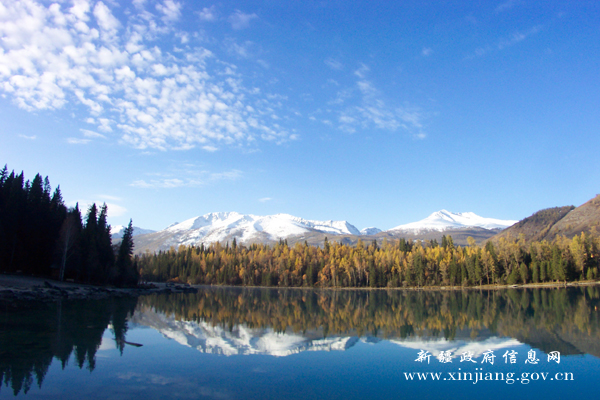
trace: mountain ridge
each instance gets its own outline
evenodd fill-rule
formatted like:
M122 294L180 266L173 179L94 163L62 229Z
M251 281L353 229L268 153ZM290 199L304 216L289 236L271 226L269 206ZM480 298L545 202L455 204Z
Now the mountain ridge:
M481 217L472 212L458 213L453 213L444 209L431 214L425 219L415 222L394 227L387 231L407 231L418 232L426 230L431 230L444 231L452 228L477 227L487 229L504 229L519 222L515 220L502 220L491 218L487 218Z
M114 240L121 240L124 230L127 227L123 225L116 225L111 227L111 238ZM154 230L141 228L139 227L133 226L133 236L135 236L147 234L152 233L157 231Z
M205 244L217 242L236 242L245 244L260 243L275 243L281 240L287 240L292 243L305 241L313 245L321 245L327 237L348 244L355 244L359 239L380 240L385 238L422 236L431 239L440 239L443 234L455 234L459 237L463 236L466 244L466 236L473 236L479 241L484 240L496 234L498 230L509 226L517 221L501 220L481 217L471 212L465 213L452 213L445 210L441 210L420 221L398 226L386 231L373 227L365 228L361 231L347 221L326 220L328 221L310 220L283 213L264 216L234 212L214 212L191 218L179 223L175 223L161 231L135 236L136 253L153 252L181 246Z
M556 207L540 210L535 213L489 239L495 242L507 237L518 238L521 234L526 242L547 240L550 241L554 240L557 236L563 236L571 238L584 232L587 234L595 232L600 234L600 194L596 196L578 207L570 206Z

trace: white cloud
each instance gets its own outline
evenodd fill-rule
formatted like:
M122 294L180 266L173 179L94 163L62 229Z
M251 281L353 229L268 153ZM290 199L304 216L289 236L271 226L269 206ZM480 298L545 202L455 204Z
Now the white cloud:
M329 58L324 61L324 62L328 67L334 70L338 70L338 71L343 69L343 64L337 60L336 60L332 58Z
M267 62L261 59L256 60L256 62L264 68L267 69L271 68L270 67L270 64Z
M250 14L246 14L240 11L241 10L236 10L228 19L231 25L234 30L239 30L247 28L250 26L250 23L253 19L257 19L259 17L254 13Z
M499 50L509 47L520 42L524 40L531 35L538 33L541 29L541 26L535 26L525 32L517 32L513 33L510 37L502 39L499 41L497 46Z
M466 57L467 59L471 59L477 57L481 57L493 51L500 51L513 46L523 41L529 37L538 33L544 28L540 25L538 25L531 28L524 32L519 31L515 32L509 36L501 38L498 41L495 45L487 45L480 47L475 50L474 54Z
M258 201L262 203L264 203L272 200L272 198L268 197L263 197L265 198L260 198Z
M169 179L159 179L161 180L154 179L149 181L141 180L134 181L130 186L141 188L175 188L185 186L196 186L202 183L200 182L192 182L188 181L186 182L180 179L176 178L171 178Z
M107 215L109 218L113 218L122 216L126 214L128 210L124 207L114 203L106 202L101 199L97 200L89 200L85 199L81 200L67 202L67 207L74 207L77 203L81 212L84 218L89 208L95 203L99 211L103 204L107 204Z
M339 118L339 122L343 124L351 124L355 122L355 118L345 115L341 115Z
M80 129L80 130L86 138L97 138L106 139L106 136L96 132L84 129Z
M202 11L197 12L198 16L199 16L200 20L207 22L212 22L218 19L217 18L216 8L213 4L213 6L206 8L206 7L202 9Z
M187 149L195 147L216 148L225 145L247 145L261 138L278 143L289 141L292 133L269 117L283 107L282 100L270 100L261 93L245 86L234 65L220 61L207 47L191 47L182 52L156 46L157 37L179 40L185 32L175 32L171 24L181 16L182 3L168 0L160 2L152 8L142 1L135 2L136 13L126 14L123 20L117 20L108 1L92 3L81 0L60 2L49 5L32 0L5 0L0 7L0 94L7 96L19 107L29 111L58 109L83 105L88 112L80 118L96 127L90 132L117 133L121 143L143 149ZM229 19L235 29L241 29L257 18L256 14L245 14L238 10ZM68 142L74 144L89 143L87 139L68 138ZM249 55L247 41L244 48L237 49L239 55ZM176 41L163 40L168 44Z
M358 77L362 79L363 79L367 76L366 75L370 70L370 68L366 65L361 63L361 66L356 70L355 70L354 74Z
M111 218L118 217L122 216L126 214L128 210L126 208L116 204L112 203L106 203L107 205L108 216Z
M224 43L227 49L230 54L246 59L251 58L252 54L252 48L254 43L250 41L246 41L240 44L230 39Z
M390 106L381 92L368 77L370 70L369 66L362 64L354 73L356 80L355 88L344 88L337 92L335 98L328 103L333 109L329 111L337 114L338 128L351 134L360 129L377 129L394 132L400 129L411 134L414 138L423 139L427 136L424 130L424 122L428 115L416 107L410 105L396 106ZM326 124L331 124L331 120L322 120Z
M82 144L87 144L91 141L90 139L86 139L69 137L69 138L66 139L68 144L77 144L75 145Z
M93 13L99 26L103 32L105 32L109 40L113 38L117 32L120 26L120 22L113 16L111 10L102 2L98 2L94 8Z
M162 20L168 23L177 21L181 15L181 10L182 6L181 3L176 2L172 0L165 0L163 4L157 4L156 9L163 14Z
M168 172L163 172L155 174L147 174L155 177L148 179L142 179L136 180L130 184L130 186L140 188L166 189L184 187L196 187L203 186L207 184L225 180L237 180L243 176L242 171L234 169L229 171L219 172L210 172L205 170L201 170L193 164L185 165L183 164L178 167L174 168Z
M521 1L517 0L508 0L498 5L495 10L496 13L500 13L511 9Z
M21 134L19 134L18 137L29 140L34 140L38 137L35 135L29 136Z
M235 169L230 171L219 173L214 173L210 174L210 178L212 181L225 180L235 180L241 177L242 175L242 171L236 170Z
M209 152L214 152L218 150L218 148L217 147L206 145L208 146L204 146L201 148Z
M421 54L426 57L431 55L433 52L434 51L430 48L425 47L424 49L423 47Z

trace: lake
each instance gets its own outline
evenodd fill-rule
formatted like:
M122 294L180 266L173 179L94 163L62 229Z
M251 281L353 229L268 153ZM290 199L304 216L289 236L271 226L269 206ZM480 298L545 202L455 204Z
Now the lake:
M450 399L459 397L568 399L573 397L596 398L600 390L600 286L572 288L448 291L312 290L209 287L194 294L178 294L82 301L28 302L0 306L0 398L123 399L384 399Z

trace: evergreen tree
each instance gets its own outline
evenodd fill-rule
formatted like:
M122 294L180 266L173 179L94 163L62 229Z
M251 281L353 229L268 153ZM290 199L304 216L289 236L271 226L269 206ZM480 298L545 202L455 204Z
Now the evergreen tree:
M108 208L104 202L99 214L96 229L98 259L100 266L100 278L105 284L109 279L109 271L115 263L110 230L110 225L107 224Z
M139 274L137 270L134 266L134 263L132 259L134 246L133 237L133 231L132 220L130 220L129 224L124 230L121 243L119 247L117 258L115 266L117 271L116 284L119 285L132 286L136 285L139 279Z
M98 251L97 208L95 202L88 210L82 236L83 245L82 246L82 253L84 256L81 267L84 274L82 277L87 283L98 283L101 277L101 268Z

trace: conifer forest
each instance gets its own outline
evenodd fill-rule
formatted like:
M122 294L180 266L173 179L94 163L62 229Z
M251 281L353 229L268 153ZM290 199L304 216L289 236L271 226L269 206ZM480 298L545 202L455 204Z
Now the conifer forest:
M17 174L13 171L9 173L6 165L0 172L0 271L6 273L18 273L102 285L130 286L138 284L138 274L132 258L133 251L132 228L131 220L119 245L113 246L110 233L110 227L107 223L107 208L106 203L99 208L93 203L83 217L78 205L70 209L64 203L59 186L52 190L48 177L44 178L38 173L32 180L25 180L23 172Z

